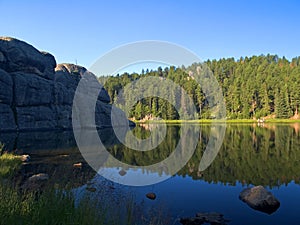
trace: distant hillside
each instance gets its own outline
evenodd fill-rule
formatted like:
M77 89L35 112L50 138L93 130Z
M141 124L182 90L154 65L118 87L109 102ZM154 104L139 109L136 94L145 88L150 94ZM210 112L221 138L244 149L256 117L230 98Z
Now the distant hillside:
M227 118L235 119L238 118L257 118L271 116L278 118L299 118L298 113L300 102L300 57L295 57L290 61L283 57L281 58L276 55L268 55L264 55L241 58L237 60L233 58L214 60L205 62L217 79L222 89L226 104ZM197 71L197 67L201 66L201 63L196 63L187 68L182 68L168 67L163 69L159 67L156 71L145 70L142 74L131 74L125 73L115 77L111 76L105 84L105 87L111 97L112 102L117 102L117 95L124 86L134 80L147 76L157 76L170 79L182 86L193 99L198 113L197 118L209 118L212 116L208 109L207 99L199 85L192 78L192 73ZM150 114L155 117L160 117L164 119L178 119L178 114L173 107L164 100L155 97L140 100L131 111L131 116L140 119ZM183 71L191 71L190 75ZM153 88L160 88L152 86L154 84L149 84Z

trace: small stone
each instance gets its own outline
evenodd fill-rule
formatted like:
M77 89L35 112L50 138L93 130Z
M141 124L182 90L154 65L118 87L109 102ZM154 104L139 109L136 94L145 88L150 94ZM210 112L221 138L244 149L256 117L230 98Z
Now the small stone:
M28 181L31 182L35 182L48 180L49 178L48 174L43 173L39 173L39 174L32 175L32 176L28 178Z
M77 163L73 164L73 167L76 168L82 168L82 164L83 165L80 161L80 163Z
M148 193L147 192L146 197L152 200L155 200L156 198L156 194L151 192L152 193Z
M21 187L24 190L36 191L41 190L44 185L46 184L45 181L47 181L49 178L48 174L42 173L38 173L40 174L35 174L28 178Z
M30 160L30 156L28 155L21 155L20 158L22 162L28 162Z

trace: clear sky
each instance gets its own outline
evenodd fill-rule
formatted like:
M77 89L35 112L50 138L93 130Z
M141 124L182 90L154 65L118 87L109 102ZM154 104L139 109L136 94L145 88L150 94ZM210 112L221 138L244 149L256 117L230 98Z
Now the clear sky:
M6 0L0 0L1 17L0 22L0 35L16 37L33 45L38 49L48 51L54 55L58 63L67 62L80 64L88 68L101 56L113 48L131 42L145 40L159 40L172 42L188 48L197 54L202 60L218 58L247 56L271 53L290 58L300 55L300 1L295 0L275 1L252 0L247 1L239 0L234 1L230 0L217 1L201 0L196 1L180 0L119 1L113 0L101 1L72 1L58 0L48 1L32 0L28 1Z

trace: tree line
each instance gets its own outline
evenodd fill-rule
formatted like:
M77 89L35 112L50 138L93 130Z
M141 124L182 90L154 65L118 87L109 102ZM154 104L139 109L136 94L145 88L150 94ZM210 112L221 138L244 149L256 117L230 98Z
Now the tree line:
M214 117L214 113L210 108L208 102L208 96L203 92L202 88L195 80L193 74L199 72L199 68L203 68L204 63L208 67L217 80L222 90L226 107L226 117L232 119L243 119L258 118L268 116L272 116L278 118L289 118L298 115L298 111L300 103L300 91L299 87L300 81L300 57L296 57L291 60L287 60L286 58L268 54L264 55L248 57L242 57L238 59L230 58L224 58L217 60L208 60L203 63L194 63L186 68L184 66L180 67L169 66L164 69L160 67L156 70L142 70L141 74L135 73L126 73L115 76L109 76L104 85L110 96L112 103L119 104L122 109L122 99L118 99L120 92L124 89L127 94L125 100L133 98L136 93L132 92L126 85L141 78L152 76L162 79L170 79L184 89L193 102L196 108L196 115L192 118L205 119ZM179 119L179 114L187 110L181 94L168 90L161 90L159 83L148 84L148 90L159 90L171 96L175 102L181 103L177 109L169 102L163 99L154 96L141 99L131 108L129 116L137 119L141 119L148 115L165 119ZM105 77L99 77L100 83Z

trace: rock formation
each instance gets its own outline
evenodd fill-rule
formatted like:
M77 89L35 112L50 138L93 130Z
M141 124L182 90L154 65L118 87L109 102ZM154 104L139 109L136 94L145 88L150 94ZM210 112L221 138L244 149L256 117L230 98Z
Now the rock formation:
M13 38L5 37L0 37L0 131L48 130L65 129L72 129L72 109L74 94L78 84L82 78L84 73L88 73L97 80L95 76L83 67L71 64L61 64L57 65L54 57L50 54L45 52L41 52L25 42ZM109 104L110 100L108 93L102 88L98 97L96 104L95 122L98 127L111 127L111 113L112 105ZM95 84L90 83L85 94L89 96L89 90L95 88ZM125 115L122 111L117 109L118 117L124 119Z

